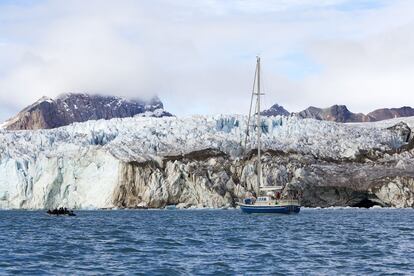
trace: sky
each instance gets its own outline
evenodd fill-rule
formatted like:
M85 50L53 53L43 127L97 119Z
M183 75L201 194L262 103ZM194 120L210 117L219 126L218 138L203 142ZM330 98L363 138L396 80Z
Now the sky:
M368 112L381 107L414 106L414 0L280 0L276 1L238 0L173 0L119 0L115 1L97 0L15 0L2 0L0 4L0 121L5 120L42 96L55 97L61 93L74 92L120 96L130 98L148 98L158 94L168 111L179 116L198 114L242 114L248 112L251 89L254 75L256 56L261 56L265 108L277 103L291 111L299 111L309 106L327 107L336 104L345 104L353 112Z

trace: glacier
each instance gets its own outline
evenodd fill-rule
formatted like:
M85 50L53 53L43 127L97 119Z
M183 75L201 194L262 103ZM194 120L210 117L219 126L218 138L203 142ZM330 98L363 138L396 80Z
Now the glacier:
M77 209L127 207L150 207L159 208L169 204L176 204L186 207L194 206L215 207L230 206L247 191L256 187L255 167L256 157L253 152L246 152L244 148L255 149L257 142L254 135L249 137L247 145L243 145L248 117L240 115L218 115L214 116L195 116L183 118L169 117L159 118L138 116L131 118L89 121L49 130L21 131L10 131L0 128L0 209L43 209L64 206ZM276 182L290 189L301 189L304 193L303 203L308 206L341 205L351 205L367 197L385 206L414 207L414 164L413 149L405 148L412 140L411 129L414 125L414 117L401 118L372 123L354 123L346 124L298 118L294 116L263 117L261 127L263 132L262 141L265 152L263 159L265 180L270 184Z

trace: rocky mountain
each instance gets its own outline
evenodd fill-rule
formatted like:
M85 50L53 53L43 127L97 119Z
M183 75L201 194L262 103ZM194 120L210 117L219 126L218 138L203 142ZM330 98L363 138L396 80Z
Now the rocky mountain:
M310 118L320 120L339 122L345 123L348 122L367 122L372 121L371 118L361 113L356 114L349 111L345 105L334 105L328 108L324 108L310 107L296 114L301 118Z
M311 106L304 110L297 113L291 113L278 104L275 104L270 108L260 113L265 116L273 116L282 115L284 116L295 115L301 118L313 118L311 119L330 121L345 123L350 122L372 122L385 120L394 118L407 117L414 116L414 109L410 107L405 106L400 108L388 108L378 109L366 115L361 113L354 113L348 110L348 108L344 105L334 105L330 107L326 108L320 108Z
M407 117L414 116L414 109L410 107L406 106L399 108L390 108L378 109L374 111L367 114L368 117L372 118L372 121L379 121L384 120L401 117Z
M273 106L268 109L261 112L262 115L267 116L276 116L280 115L285 116L289 116L290 114L291 113L284 108L284 107L277 104L274 104Z
M106 119L132 117L136 115L157 117L172 116L169 112L164 111L162 102L156 97L148 101L133 100L129 100L118 97L71 93L59 96L55 99L44 97L33 104L25 108L14 117L5 122L2 126L9 130L48 129L64 126L76 122L84 122L90 120Z
M231 206L247 192L258 188L256 169L257 157L254 150L246 153L240 143L244 136L247 120L246 116L197 116L183 119L174 117L156 118L138 117L84 122L54 129L35 131L14 131L0 130L0 208L26 208L41 209L62 206L85 209L123 207L134 208L142 206L160 208L173 203L180 207L214 207ZM376 205L400 207L414 207L414 143L413 136L414 118L396 119L373 123L343 124L289 116L263 118L263 170L265 183L269 185L283 185L285 194L292 190L303 192L302 204L309 207L350 206L365 206ZM254 134L248 142L247 147L254 149L257 145Z

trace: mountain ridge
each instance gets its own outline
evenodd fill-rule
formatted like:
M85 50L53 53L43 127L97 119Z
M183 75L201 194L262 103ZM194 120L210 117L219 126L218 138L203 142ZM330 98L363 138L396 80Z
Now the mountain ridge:
M310 118L318 120L330 121L343 123L354 122L373 122L396 118L414 116L414 109L408 106L404 106L399 108L385 108L377 109L367 114L351 112L345 105L335 105L325 108L320 108L311 106L299 112L289 112L281 106L276 104L260 113L265 116L275 116L279 115L290 116L288 115L297 116L304 119L306 118Z
M148 100L128 99L115 96L106 96L83 93L66 93L60 95L54 99L45 96L23 109L15 116L0 125L0 128L11 130L25 130L48 129L64 126L72 123L93 120L132 117L136 116L153 117L168 117L173 115L165 110L162 102L158 97L154 97ZM399 108L380 108L366 114L360 113L353 113L344 105L334 105L326 108L322 108L311 106L299 112L290 112L282 106L278 104L274 104L268 109L261 112L262 116L295 116L303 119L310 118L318 120L342 123L361 122L372 122L385 120L395 118L414 116L414 109L408 106L404 106Z
M165 111L163 104L158 97L154 97L148 100L132 100L114 96L104 96L95 94L79 93L66 93L60 95L54 99L44 96L32 104L24 108L15 116L3 123L3 127L8 130L25 130L50 129L68 125L75 122L83 122L93 120L131 117L135 116L162 117L174 116L170 113Z

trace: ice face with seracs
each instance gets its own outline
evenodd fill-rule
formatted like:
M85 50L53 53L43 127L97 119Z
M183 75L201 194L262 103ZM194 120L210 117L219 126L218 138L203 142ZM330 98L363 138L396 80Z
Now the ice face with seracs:
M156 160L163 156L178 155L209 148L218 149L236 158L242 154L247 120L245 116L228 116L197 116L186 118L167 117L163 118L132 118L90 121L50 130L28 131L8 131L0 130L0 208L50 208L62 205L74 208L97 208L110 207L113 190L118 183L118 167L120 162ZM262 142L265 149L291 151L323 157L340 158L352 158L361 149L379 148L384 150L399 146L404 142L395 133L384 129L402 120L413 126L414 118L409 118L377 123L351 124L340 124L309 119L298 119L294 117L269 117L262 120ZM254 134L248 140L248 147L255 148L257 143Z

